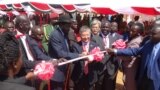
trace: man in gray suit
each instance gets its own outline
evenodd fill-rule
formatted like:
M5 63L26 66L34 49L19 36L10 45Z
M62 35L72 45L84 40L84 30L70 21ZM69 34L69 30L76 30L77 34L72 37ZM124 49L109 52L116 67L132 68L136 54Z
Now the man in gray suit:
M109 56L111 57L106 61L105 65L106 69L104 75L105 73L104 78L105 76L104 81L103 89L101 90L115 90L116 80L117 72L119 65L117 60L116 60L117 58L113 56ZM111 23L107 21L105 22L103 22L102 25L101 29L102 31L101 35L105 44L105 48L112 48L112 44L117 40L120 39L122 39L122 36L117 33L116 32L118 28L118 26L116 22L113 22Z

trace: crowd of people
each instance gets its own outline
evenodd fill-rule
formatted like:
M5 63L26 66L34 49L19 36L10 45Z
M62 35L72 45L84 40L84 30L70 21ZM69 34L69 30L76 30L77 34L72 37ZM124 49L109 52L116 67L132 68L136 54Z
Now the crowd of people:
M90 23L86 15L83 20L81 20L79 14L75 20L68 14L63 14L65 15L60 15L58 19L50 20L50 24L40 25L31 25L31 20L28 16L24 15L20 15L15 17L14 21L7 21L0 25L0 84L1 90L43 90L107 90L115 90L117 73L119 69L123 74L124 90L160 90L160 58L159 54L160 50L159 46L160 40L160 19L158 19L153 22L147 22L142 23L138 21L139 17L136 15L135 20L128 23L122 21L123 15L119 15L119 18L114 17L110 20L103 16L101 17L93 17ZM55 73L52 78L48 83L49 86L46 85L42 88L40 88L42 80L37 79L32 71L37 64L44 60L47 62L52 62L56 67ZM85 59L61 66L56 65L61 62L88 55L91 50L96 47L99 47L103 51L107 51L107 53L104 53L104 58L100 62L92 61ZM126 44L126 49L117 49L113 47L113 43L121 38Z

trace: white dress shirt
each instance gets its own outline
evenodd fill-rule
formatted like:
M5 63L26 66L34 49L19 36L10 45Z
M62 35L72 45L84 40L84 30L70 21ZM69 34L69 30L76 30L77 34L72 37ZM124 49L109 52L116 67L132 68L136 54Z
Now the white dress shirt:
M108 35L106 36L105 36L102 34L104 45L105 43L105 49L108 48L109 48L109 39Z
M27 42L26 41L26 35L23 36L19 38L21 39L26 52L28 59L28 60L33 61L34 61L34 59L29 47Z

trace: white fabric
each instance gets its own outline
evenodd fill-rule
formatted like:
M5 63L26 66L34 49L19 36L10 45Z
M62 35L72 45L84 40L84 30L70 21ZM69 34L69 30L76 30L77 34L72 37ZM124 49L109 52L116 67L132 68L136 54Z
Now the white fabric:
M87 42L82 42L83 48L86 52L89 52L89 42L85 43Z
M106 36L105 36L102 34L104 45L105 43L105 49L108 48L109 48L109 41L110 43L108 35Z
M21 39L25 49L27 56L30 61L34 61L34 60L33 56L32 56L30 51L28 50L30 50L26 42L26 36L25 35L20 38Z

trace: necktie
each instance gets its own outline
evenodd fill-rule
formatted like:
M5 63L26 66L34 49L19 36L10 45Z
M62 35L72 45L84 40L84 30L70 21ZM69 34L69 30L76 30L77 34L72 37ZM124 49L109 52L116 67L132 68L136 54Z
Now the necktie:
M84 74L87 75L89 71L88 70L88 60L85 60L84 63ZM87 44L84 44L83 46L83 50L84 52L88 52L88 49Z

